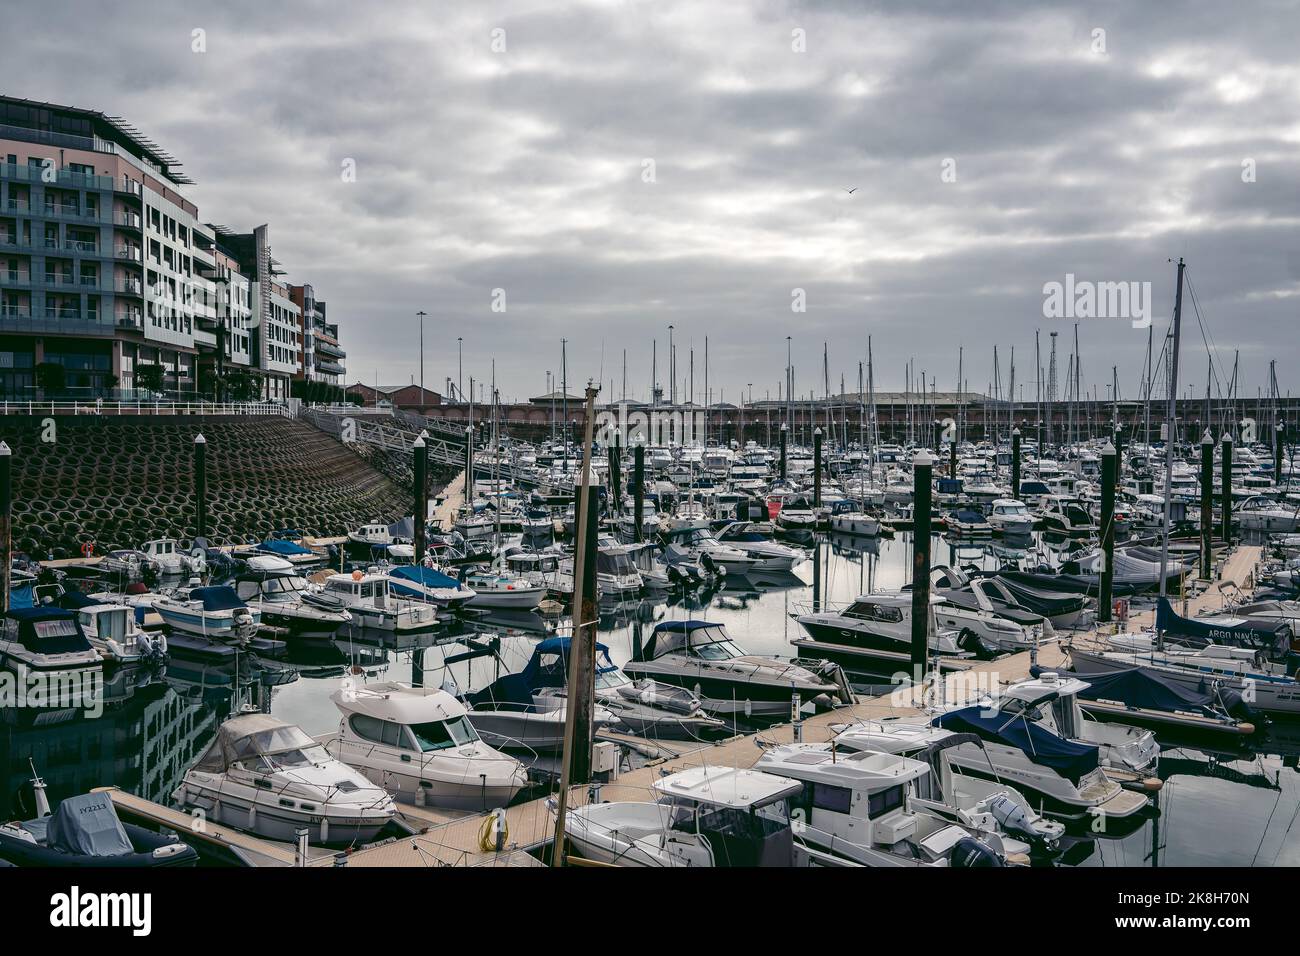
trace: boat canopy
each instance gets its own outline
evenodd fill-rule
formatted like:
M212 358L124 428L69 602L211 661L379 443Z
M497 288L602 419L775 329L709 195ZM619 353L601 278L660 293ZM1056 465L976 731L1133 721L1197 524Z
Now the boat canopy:
M570 637L552 637L543 640L536 645L532 656L520 676L530 689L567 686L567 666L571 642ZM598 674L610 673L618 670L609 657L607 645L597 642L595 646L597 655L596 670Z
M11 609L6 616L16 627L18 642L30 652L43 654L70 653L89 650L90 646L73 613L68 610L51 606L38 606L26 608Z
M1021 750L1037 764L1051 768L1077 784L1082 777L1099 767L1098 746L1078 743L1057 735L1035 723L1022 714L1013 717L1002 711L992 711L977 704L936 716L930 725L959 733L973 733L985 741L1014 747Z
M228 586L212 586L191 589L189 596L190 600L202 600L203 610L209 612L241 609L246 607L245 603L241 600L233 589Z
M298 727L265 714L250 714L231 718L221 725L213 741L193 769L209 773L223 773L234 763L259 756L309 748L317 746L316 742Z
M649 638L638 648L634 647L633 660L648 661L672 652L685 652L687 648L705 644L727 642L731 641L723 625L717 622L695 620L663 622L657 625Z

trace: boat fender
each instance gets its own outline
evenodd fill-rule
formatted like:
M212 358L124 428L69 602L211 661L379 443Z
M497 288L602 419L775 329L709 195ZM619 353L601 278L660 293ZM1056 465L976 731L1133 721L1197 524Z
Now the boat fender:
M968 868L1001 867L1005 865L1003 860L989 846L969 836L959 840L952 850L952 862L955 867Z

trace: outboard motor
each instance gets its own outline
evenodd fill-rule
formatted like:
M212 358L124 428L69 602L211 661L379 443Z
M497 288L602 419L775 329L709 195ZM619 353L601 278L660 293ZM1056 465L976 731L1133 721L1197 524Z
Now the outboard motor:
M956 843L952 851L952 863L954 867L965 868L994 867L1001 867L1006 866L1004 860L988 846L972 837L967 836Z
M988 809L1003 830L1024 840L1036 849L1045 849L1046 845L1042 835L1034 829L1023 807L1001 794L994 797L988 804Z

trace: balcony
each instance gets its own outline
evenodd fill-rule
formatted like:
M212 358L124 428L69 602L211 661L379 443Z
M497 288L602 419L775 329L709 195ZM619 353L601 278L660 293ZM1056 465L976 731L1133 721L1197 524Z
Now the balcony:
M4 201L3 210L9 212L16 212L25 213L30 212L31 206L29 200L11 198Z
M137 297L142 297L143 293L143 286L139 279L121 279L116 282L114 286L114 291L119 294L131 295Z
M315 368L318 373L341 375L345 373L345 367L340 363L325 361L316 362Z
M119 313L116 317L116 324L118 328L137 329L142 329L143 325L143 317L142 312L135 310Z
M0 319L30 319L31 315L30 310L21 306L13 304L4 304L0 306Z
M127 212L115 214L113 222L118 227L140 231L142 228L142 219L140 215L132 212Z
M142 260L141 250L136 247L127 247L118 247L115 252L115 257L119 260L141 264Z
M56 171L55 184L76 188L84 188L100 190L113 188L113 181L111 177L79 173L63 168ZM44 167L40 165L28 165L0 163L0 177L14 181L34 183L44 183ZM34 131L0 125L0 138L12 138L27 141L49 142L48 139L33 140ZM73 145L72 148L91 150L94 146ZM82 140L82 137L62 137L71 140ZM6 135L7 131L18 135ZM61 134L38 134L46 136Z
M347 353L342 348L335 344L323 340L318 337L315 342L315 352L319 355L324 355L339 358L345 358Z

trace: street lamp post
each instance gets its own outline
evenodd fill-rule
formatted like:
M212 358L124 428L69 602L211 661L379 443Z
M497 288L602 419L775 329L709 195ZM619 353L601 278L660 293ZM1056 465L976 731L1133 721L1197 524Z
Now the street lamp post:
M458 336L458 379L457 383L458 399L463 401L463 360L462 337Z
M419 358L420 376L421 404L423 407L424 401L424 337L423 333L424 319L427 313L420 310L417 314L419 318Z

